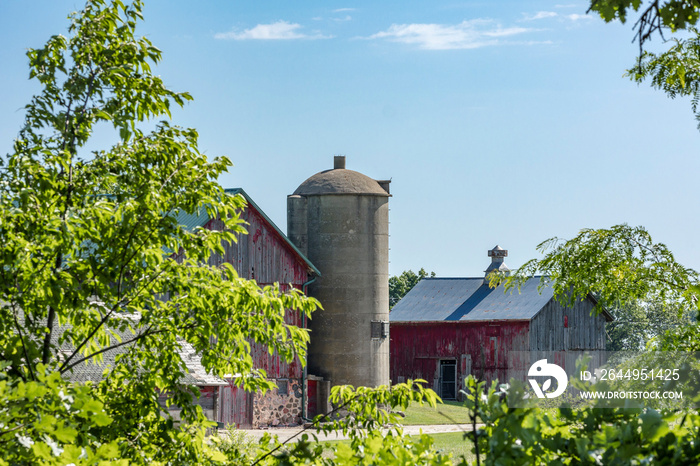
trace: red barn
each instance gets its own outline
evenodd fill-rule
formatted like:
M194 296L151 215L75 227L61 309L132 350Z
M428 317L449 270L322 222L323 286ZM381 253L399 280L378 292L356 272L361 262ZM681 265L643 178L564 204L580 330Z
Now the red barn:
M210 264L231 263L242 278L255 279L260 287L278 282L283 291L290 286L302 290L320 274L311 262L305 257L242 189L228 189L226 194L243 196L248 204L240 216L246 223L247 235L240 235L237 243L225 244L225 255L211 254ZM218 389L218 395L215 400L215 419L226 425L230 424L239 427L256 427L268 425L298 424L305 413L307 396L305 375L299 360L287 364L276 354L270 355L265 347L251 341L251 349L255 367L265 370L269 379L276 381L278 388L263 395L259 393L247 393L232 383ZM200 215L179 214L177 222L190 228L201 227L209 229L220 229L222 225L220 220L210 218L203 210ZM300 327L305 327L306 323L298 312L288 311L285 322Z
M473 374L481 379L506 381L513 377L524 380L524 370L537 359L546 358L571 372L575 367L575 359L584 352L604 357L605 343L605 323L613 319L607 312L597 315L590 315L595 303L591 297L576 303L573 308L564 307L554 300L551 287L538 291L539 279L530 280L518 291L505 293L503 287L490 288L484 277L474 278L427 278L420 281L390 312L390 369L392 383L404 382L408 379L425 379L443 399L456 399L468 374ZM487 273L495 269L508 271L502 259L508 252L497 247L488 253L494 260Z

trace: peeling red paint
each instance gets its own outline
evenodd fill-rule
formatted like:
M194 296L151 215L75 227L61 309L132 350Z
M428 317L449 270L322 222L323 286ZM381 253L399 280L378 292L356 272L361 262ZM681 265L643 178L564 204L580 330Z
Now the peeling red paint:
M219 398L218 421L224 423L225 426L231 425L237 428L248 428L252 426L252 398L253 394L245 392L242 388L237 387L230 382L229 386L220 387L219 392Z
M292 288L302 289L303 284L309 280L309 267L300 256L251 204L241 214L241 219L246 222L246 230L255 234L239 235L238 242L231 244L224 244L224 255L213 254L209 261L210 265L219 265L223 262L231 263L241 278L254 279L262 287L276 283L280 283L280 290L284 292ZM254 394L245 393L240 387L230 385L219 389L219 399L218 420L227 424L234 424L238 427L251 427L253 408L252 407ZM249 340L254 367L266 371L268 379L302 379L302 367L298 357L288 364L277 353L270 355L267 347ZM286 310L285 322L298 327L304 327L304 321L298 311ZM224 226L220 220L210 220L205 226L208 230L220 229Z
M418 323L402 322L391 323L390 368L392 384L410 379L425 379L429 386L439 392L439 381L440 377L439 360L458 360L457 381L458 390L463 388L464 378L471 373L485 380L506 379L508 351L527 351L529 347L529 321L489 321L484 323L474 322L422 322Z
M307 391L308 389L307 398L308 402L307 413L307 417L314 418L318 413L318 408L316 400L317 396L317 386L318 382L315 380L307 380Z

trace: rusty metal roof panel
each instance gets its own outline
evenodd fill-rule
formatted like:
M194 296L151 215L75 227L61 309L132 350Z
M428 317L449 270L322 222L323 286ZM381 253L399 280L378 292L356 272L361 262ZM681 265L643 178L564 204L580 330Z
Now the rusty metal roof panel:
M484 278L427 278L420 281L391 311L390 318L391 322L466 321L499 320L531 320L553 297L551 288L544 288L541 294L538 290L539 280L535 279L526 282L519 291L515 290L504 293L504 287L490 288L484 284Z

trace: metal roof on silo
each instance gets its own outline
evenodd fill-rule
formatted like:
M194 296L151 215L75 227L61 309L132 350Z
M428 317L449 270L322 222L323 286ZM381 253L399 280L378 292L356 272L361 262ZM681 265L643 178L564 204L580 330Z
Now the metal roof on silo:
M390 311L390 322L467 321L508 320L530 320L553 298L553 290L548 287L538 290L539 280L528 280L519 290L504 292L504 287L489 288L488 284L484 284L484 278L424 278Z
M305 196L314 195L341 194L354 194L384 196L389 196L386 190L382 188L379 182L361 173L352 170L344 169L331 169L323 171L312 176L306 180L295 190L293 194Z

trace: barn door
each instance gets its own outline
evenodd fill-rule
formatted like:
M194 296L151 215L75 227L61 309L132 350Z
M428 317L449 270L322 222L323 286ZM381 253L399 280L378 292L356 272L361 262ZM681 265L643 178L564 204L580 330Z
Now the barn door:
M230 425L240 428L248 428L252 427L252 422L253 394L246 392L240 387L235 386L230 380L229 385L220 387L219 392L218 421L223 423L225 426Z
M317 391L317 387L318 381L316 380L307 379L307 418L312 419L318 414Z
M452 400L456 398L456 360L440 360L440 397L444 399Z

